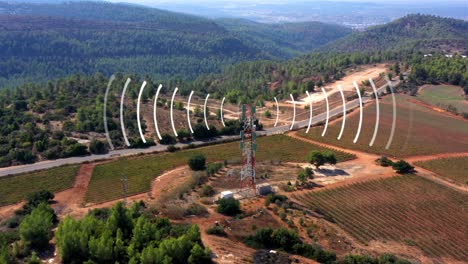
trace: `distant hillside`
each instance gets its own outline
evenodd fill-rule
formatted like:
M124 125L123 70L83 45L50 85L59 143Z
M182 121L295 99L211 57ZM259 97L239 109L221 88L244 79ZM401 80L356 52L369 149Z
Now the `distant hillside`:
M207 92L221 94L231 101L247 101L253 98L261 99L270 99L274 96L281 98L287 97L291 94L303 94L315 85L319 86L328 82L341 79L344 75L347 68L357 65L377 63L391 61L398 61L402 63L416 61L418 65L424 65L418 59L424 58L420 53L430 51L434 53L434 58L447 53L457 52L464 53L468 47L467 22L459 20L442 18L433 16L411 15L385 25L373 28L365 32L357 32L319 48L308 54L290 60L286 62L266 61L245 62L229 67L220 74L207 76L200 76L194 83L194 87L201 87ZM467 60L457 56L456 62L466 60L453 67L453 73L438 74L438 78L433 78L433 69L420 68L419 76L430 76L435 80L448 81L454 84L467 82L463 68ZM443 64L439 64L440 69L448 68Z
M0 2L0 68L0 86L12 86L26 82L37 82L77 73L92 74L99 71L107 75L115 72L136 73L149 76L155 79L167 79L190 80L202 74L221 72L225 66L239 62L263 59L274 60L288 59L349 33L345 28L317 23L286 24L275 29L274 26L254 23L246 28L247 22L219 22L191 15L182 14L130 4L115 4L104 2L70 2L58 4L19 4Z
M395 50L441 51L447 52L464 51L468 49L468 21L446 18L428 15L409 15L387 24L371 28L364 32L355 33L344 38L331 43L320 49L322 51L342 51L349 52L372 51Z
M317 22L288 23L280 24L265 24L242 19L218 19L216 22L230 31L245 42L253 46L264 50L268 50L270 54L275 54L280 57L290 58L311 51L315 48L322 46L332 41L343 37L347 35L351 34L352 30L343 26L328 24Z

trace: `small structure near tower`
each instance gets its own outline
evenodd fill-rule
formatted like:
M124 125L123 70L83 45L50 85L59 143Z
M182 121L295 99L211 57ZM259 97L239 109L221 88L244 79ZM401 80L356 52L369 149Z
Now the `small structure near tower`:
M255 167L256 163L255 159L256 147L256 124L255 126L256 118L255 116L256 112L256 107L249 105L242 105L242 110L241 123L243 129L240 134L241 140L240 146L242 154L242 167L240 173L240 188L242 193L245 190L253 190L255 194L257 194L256 183L256 172Z

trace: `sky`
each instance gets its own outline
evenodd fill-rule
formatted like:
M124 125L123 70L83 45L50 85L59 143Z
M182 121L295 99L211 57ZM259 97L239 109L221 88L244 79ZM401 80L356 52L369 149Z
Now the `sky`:
M317 2L317 0L117 0L110 0L110 2L123 2L145 4L152 5L156 5L160 3L217 3L223 2L228 3L247 3L251 4L255 3L262 4L266 3L267 4L282 3L280 4L295 2ZM467 0L451 0L447 1L433 0L410 0L412 1L404 0L329 0L327 1L340 2L363 2L386 3L390 4L395 3L406 3L410 4L421 3L430 3L447 4L451 3L456 4L464 4L468 5ZM324 0L318 0L319 2Z

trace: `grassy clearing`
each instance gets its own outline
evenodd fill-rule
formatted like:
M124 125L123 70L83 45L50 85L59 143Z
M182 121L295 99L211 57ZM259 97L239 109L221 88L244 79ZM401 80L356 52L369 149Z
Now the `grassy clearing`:
M447 257L463 261L468 259L468 228L466 224L468 220L468 195L435 183L420 177L407 175L355 184L317 192L311 192L295 197L299 202L324 215L327 219L335 223L361 242L367 243L373 240L386 241L394 241L413 246L417 246L430 257ZM442 261L446 264L450 261Z
M45 170L35 172L3 177L0 177L0 206L2 206L15 203L25 198L25 196L29 193L41 190L48 190L52 192L58 192L72 187L78 171L78 165L66 166Z
M458 86L446 85L428 85L423 87L422 91L417 96L420 100L426 103L445 109L450 105L456 107L459 113L464 112L468 112L468 102L464 100L463 92L462 88Z
M434 172L443 177L445 177L457 183L464 184L468 184L468 157L456 157L454 158L449 158L437 159L421 162L417 162L416 164L421 167L429 170Z
M197 153L201 153L205 155L208 162L228 160L240 160L240 149L238 141L230 143L180 151L173 153L164 153L139 157L127 158L123 158L113 162L96 166L86 194L85 200L88 202L101 202L121 198L121 186L120 179L124 174L128 179L128 194L134 194L144 192L150 190L151 182L154 178L162 174L165 171L186 164L189 157ZM321 147L314 145L282 135L263 137L257 139L257 161L273 160L303 162L304 163L307 153L314 149L323 150ZM339 161L349 160L354 156L341 152L335 152Z
M369 146L374 130L376 115L376 108L374 104L368 106L364 109L362 130L358 142L354 145L353 140L356 134L359 120L359 110L357 109L346 119L346 126L343 136L340 141L336 139L341 128L341 119L329 127L325 137L321 137L323 127L314 127L307 135L303 130L299 135L330 144L351 149L355 149L367 152L395 157L404 157L418 155L427 155L439 153L462 152L468 150L468 122L463 120L452 118L448 116L415 104L407 100L414 100L413 98L405 95L397 95L397 117L395 133L391 147L389 149L385 149L390 133L392 122L393 113L390 96L386 96L380 100L380 120L378 134L375 142L372 147Z

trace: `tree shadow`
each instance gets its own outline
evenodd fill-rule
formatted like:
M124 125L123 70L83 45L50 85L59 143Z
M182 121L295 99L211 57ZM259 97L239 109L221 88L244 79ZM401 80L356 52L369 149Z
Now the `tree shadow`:
M345 171L341 169L327 169L321 168L316 171L319 172L324 175L328 177L331 176L349 176L350 174Z

